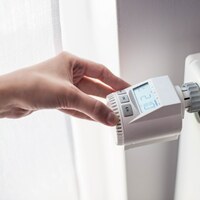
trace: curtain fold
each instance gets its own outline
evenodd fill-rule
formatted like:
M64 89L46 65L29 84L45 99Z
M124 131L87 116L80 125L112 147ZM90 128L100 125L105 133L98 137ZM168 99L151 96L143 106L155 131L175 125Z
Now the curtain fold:
M63 200L67 199L74 200L78 200L78 194L72 144L70 136L70 120L57 111L46 110L37 112L25 118L15 120L7 119L0 119L0 199L3 200L52 200L58 199ZM6 73L17 69L37 63L55 55L62 50L61 33L59 13L59 1L55 0L1 0L0 13L0 74Z
M126 183L126 175L124 150L122 146L117 146L114 141L112 134L116 134L115 128L111 128L98 123L72 118L72 122L74 147L74 152L76 163L76 168L79 186L80 196L80 200L127 200ZM63 49L68 51L74 54L103 64L111 70L114 74L119 75L118 36L117 24L116 1L98 0L60 0L60 19L62 30L62 37Z

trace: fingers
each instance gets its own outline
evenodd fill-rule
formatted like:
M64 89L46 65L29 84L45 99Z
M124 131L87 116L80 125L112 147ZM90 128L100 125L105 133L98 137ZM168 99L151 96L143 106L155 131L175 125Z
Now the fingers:
M73 105L75 109L80 111L87 115L91 118L106 125L113 126L117 124L119 120L117 116L113 113L113 111L109 109L106 105L99 101L89 96L82 92L78 92L80 93L76 94L79 99L79 101L75 101L77 102Z
M103 83L98 82L86 77L85 77L81 79L76 86L82 91L90 95L92 95L102 97L104 98L109 94L113 92L114 92L114 90L107 86L102 84Z
M85 114L81 112L75 110L69 109L59 109L59 111L64 112L66 114L72 115L72 116L83 119L92 120L92 121L94 120Z
M86 76L98 79L105 83L111 87L116 90L120 90L130 86L129 84L113 74L113 73L104 66L100 64L95 63L91 61L81 59L80 62L84 65L85 69L85 76Z

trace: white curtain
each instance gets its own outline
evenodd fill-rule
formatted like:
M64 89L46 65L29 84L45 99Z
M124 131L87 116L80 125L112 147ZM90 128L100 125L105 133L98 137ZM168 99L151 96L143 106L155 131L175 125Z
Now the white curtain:
M123 148L116 146L111 133L114 130L99 124L71 118L56 111L39 111L25 118L16 120L0 119L0 200L49 200L53 199L88 200L123 200L127 199L126 192L126 186L124 154ZM114 73L119 74L116 14L115 0L59 0L0 0L0 72L1 74L26 66L39 62L54 55L63 49L71 52L80 56L100 62L108 66Z
M25 118L16 120L0 119L0 200L53 200L57 199L62 200L67 199L74 200L78 199L78 195L75 171L70 135L70 128L66 118L62 114L57 111L39 111ZM58 1L54 0L0 0L0 72L1 74L36 63L55 55L61 48L61 44Z
M126 182L125 157L123 147L118 146L116 145L112 134L115 134L115 128L110 128L100 124L77 119L73 118L72 121L74 146L76 161L76 169L78 177L79 189L81 200L127 200ZM82 57L84 57L106 65L112 72L118 75L120 70L119 66L118 45L118 30L117 23L116 0L60 0L60 19L62 31L62 37L63 49L71 52Z

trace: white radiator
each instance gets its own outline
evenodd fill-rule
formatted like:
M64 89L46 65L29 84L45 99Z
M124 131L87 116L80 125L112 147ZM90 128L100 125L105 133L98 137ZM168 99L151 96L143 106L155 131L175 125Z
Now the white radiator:
M176 183L175 200L200 200L200 121L199 123L195 115L196 114L191 114L186 112L185 117L183 121L183 127L182 132L180 137L179 154L178 158L177 177ZM199 54L195 54L187 57L185 64L185 78L184 82L196 82L200 85L200 52Z

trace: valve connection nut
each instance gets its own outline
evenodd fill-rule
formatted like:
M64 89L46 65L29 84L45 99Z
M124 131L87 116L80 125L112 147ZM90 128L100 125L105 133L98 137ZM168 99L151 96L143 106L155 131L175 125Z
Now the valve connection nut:
M187 111L191 113L198 112L200 111L200 88L198 84L197 83L189 82L190 83L186 83L182 85L181 89L183 93L185 102L187 102L186 105Z

